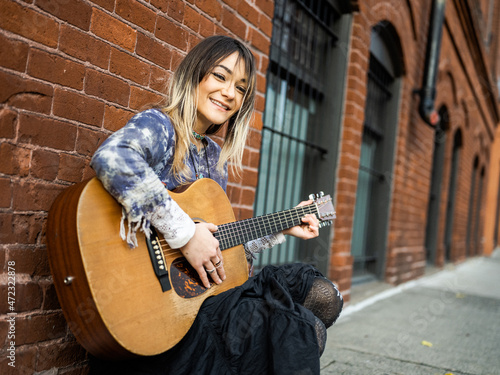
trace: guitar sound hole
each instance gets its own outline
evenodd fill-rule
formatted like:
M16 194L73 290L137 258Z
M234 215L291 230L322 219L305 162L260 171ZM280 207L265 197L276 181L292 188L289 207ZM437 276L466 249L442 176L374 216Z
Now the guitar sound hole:
M196 271L185 258L181 257L182 258L176 258L172 263L170 269L170 277L174 289L179 296L185 298L192 298L204 293L207 289L203 285L201 279Z

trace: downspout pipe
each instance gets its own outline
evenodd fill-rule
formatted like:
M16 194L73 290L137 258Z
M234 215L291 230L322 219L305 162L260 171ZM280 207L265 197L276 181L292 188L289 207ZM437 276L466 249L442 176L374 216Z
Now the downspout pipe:
M436 83L438 72L439 61L444 20L445 10L445 4L446 0L433 0L427 43L426 57L424 71L423 87L418 92L420 95L419 113L423 120L430 126L435 127L440 120L439 115L434 106L436 93Z

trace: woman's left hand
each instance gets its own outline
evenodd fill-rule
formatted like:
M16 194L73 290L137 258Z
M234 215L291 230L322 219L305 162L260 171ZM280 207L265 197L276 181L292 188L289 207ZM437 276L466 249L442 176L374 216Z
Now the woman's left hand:
M283 234L292 236L303 239L309 239L317 237L319 234L319 222L315 215L311 214L307 214L302 220L302 224L295 226L283 231ZM314 202L310 200L306 201L300 203L297 207L308 205Z

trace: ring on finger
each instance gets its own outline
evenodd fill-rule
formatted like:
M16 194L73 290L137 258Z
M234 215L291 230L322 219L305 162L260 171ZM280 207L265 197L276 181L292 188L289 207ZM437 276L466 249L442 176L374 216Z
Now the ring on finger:
M217 268L219 268L222 264L222 260L220 260L213 265Z
M206 269L206 272L210 274L214 272L216 269L217 268L214 268L210 270Z

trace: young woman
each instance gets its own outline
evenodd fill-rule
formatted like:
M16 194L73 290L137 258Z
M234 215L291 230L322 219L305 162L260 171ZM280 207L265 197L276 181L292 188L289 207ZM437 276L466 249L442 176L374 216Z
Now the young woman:
M229 163L237 172L241 167L241 161L254 105L256 77L253 55L241 42L225 36L213 36L202 41L188 53L173 76L167 104L164 108L147 110L136 115L121 129L108 138L96 152L91 164L106 189L123 206L122 237L133 247L137 246L136 233L142 229L148 236L150 225L162 234L171 248L179 249L199 275L206 288L210 287L209 276L217 285L225 281L226 273L218 242L213 235L218 227L210 223L194 223L172 199L167 191L200 178L212 178L226 190ZM297 264L281 267L268 266L243 285L207 299L203 304L192 328L179 344L161 355L114 363L91 359L91 373L206 374L252 374L308 372L303 373L319 373L319 357L326 342L326 328L336 320L342 308L342 297L334 285L310 265ZM299 226L245 244L245 251L250 264L254 254L284 241L287 234L307 240L318 235L318 221L314 215L306 215ZM218 131L223 125L228 125L222 148L208 136Z

